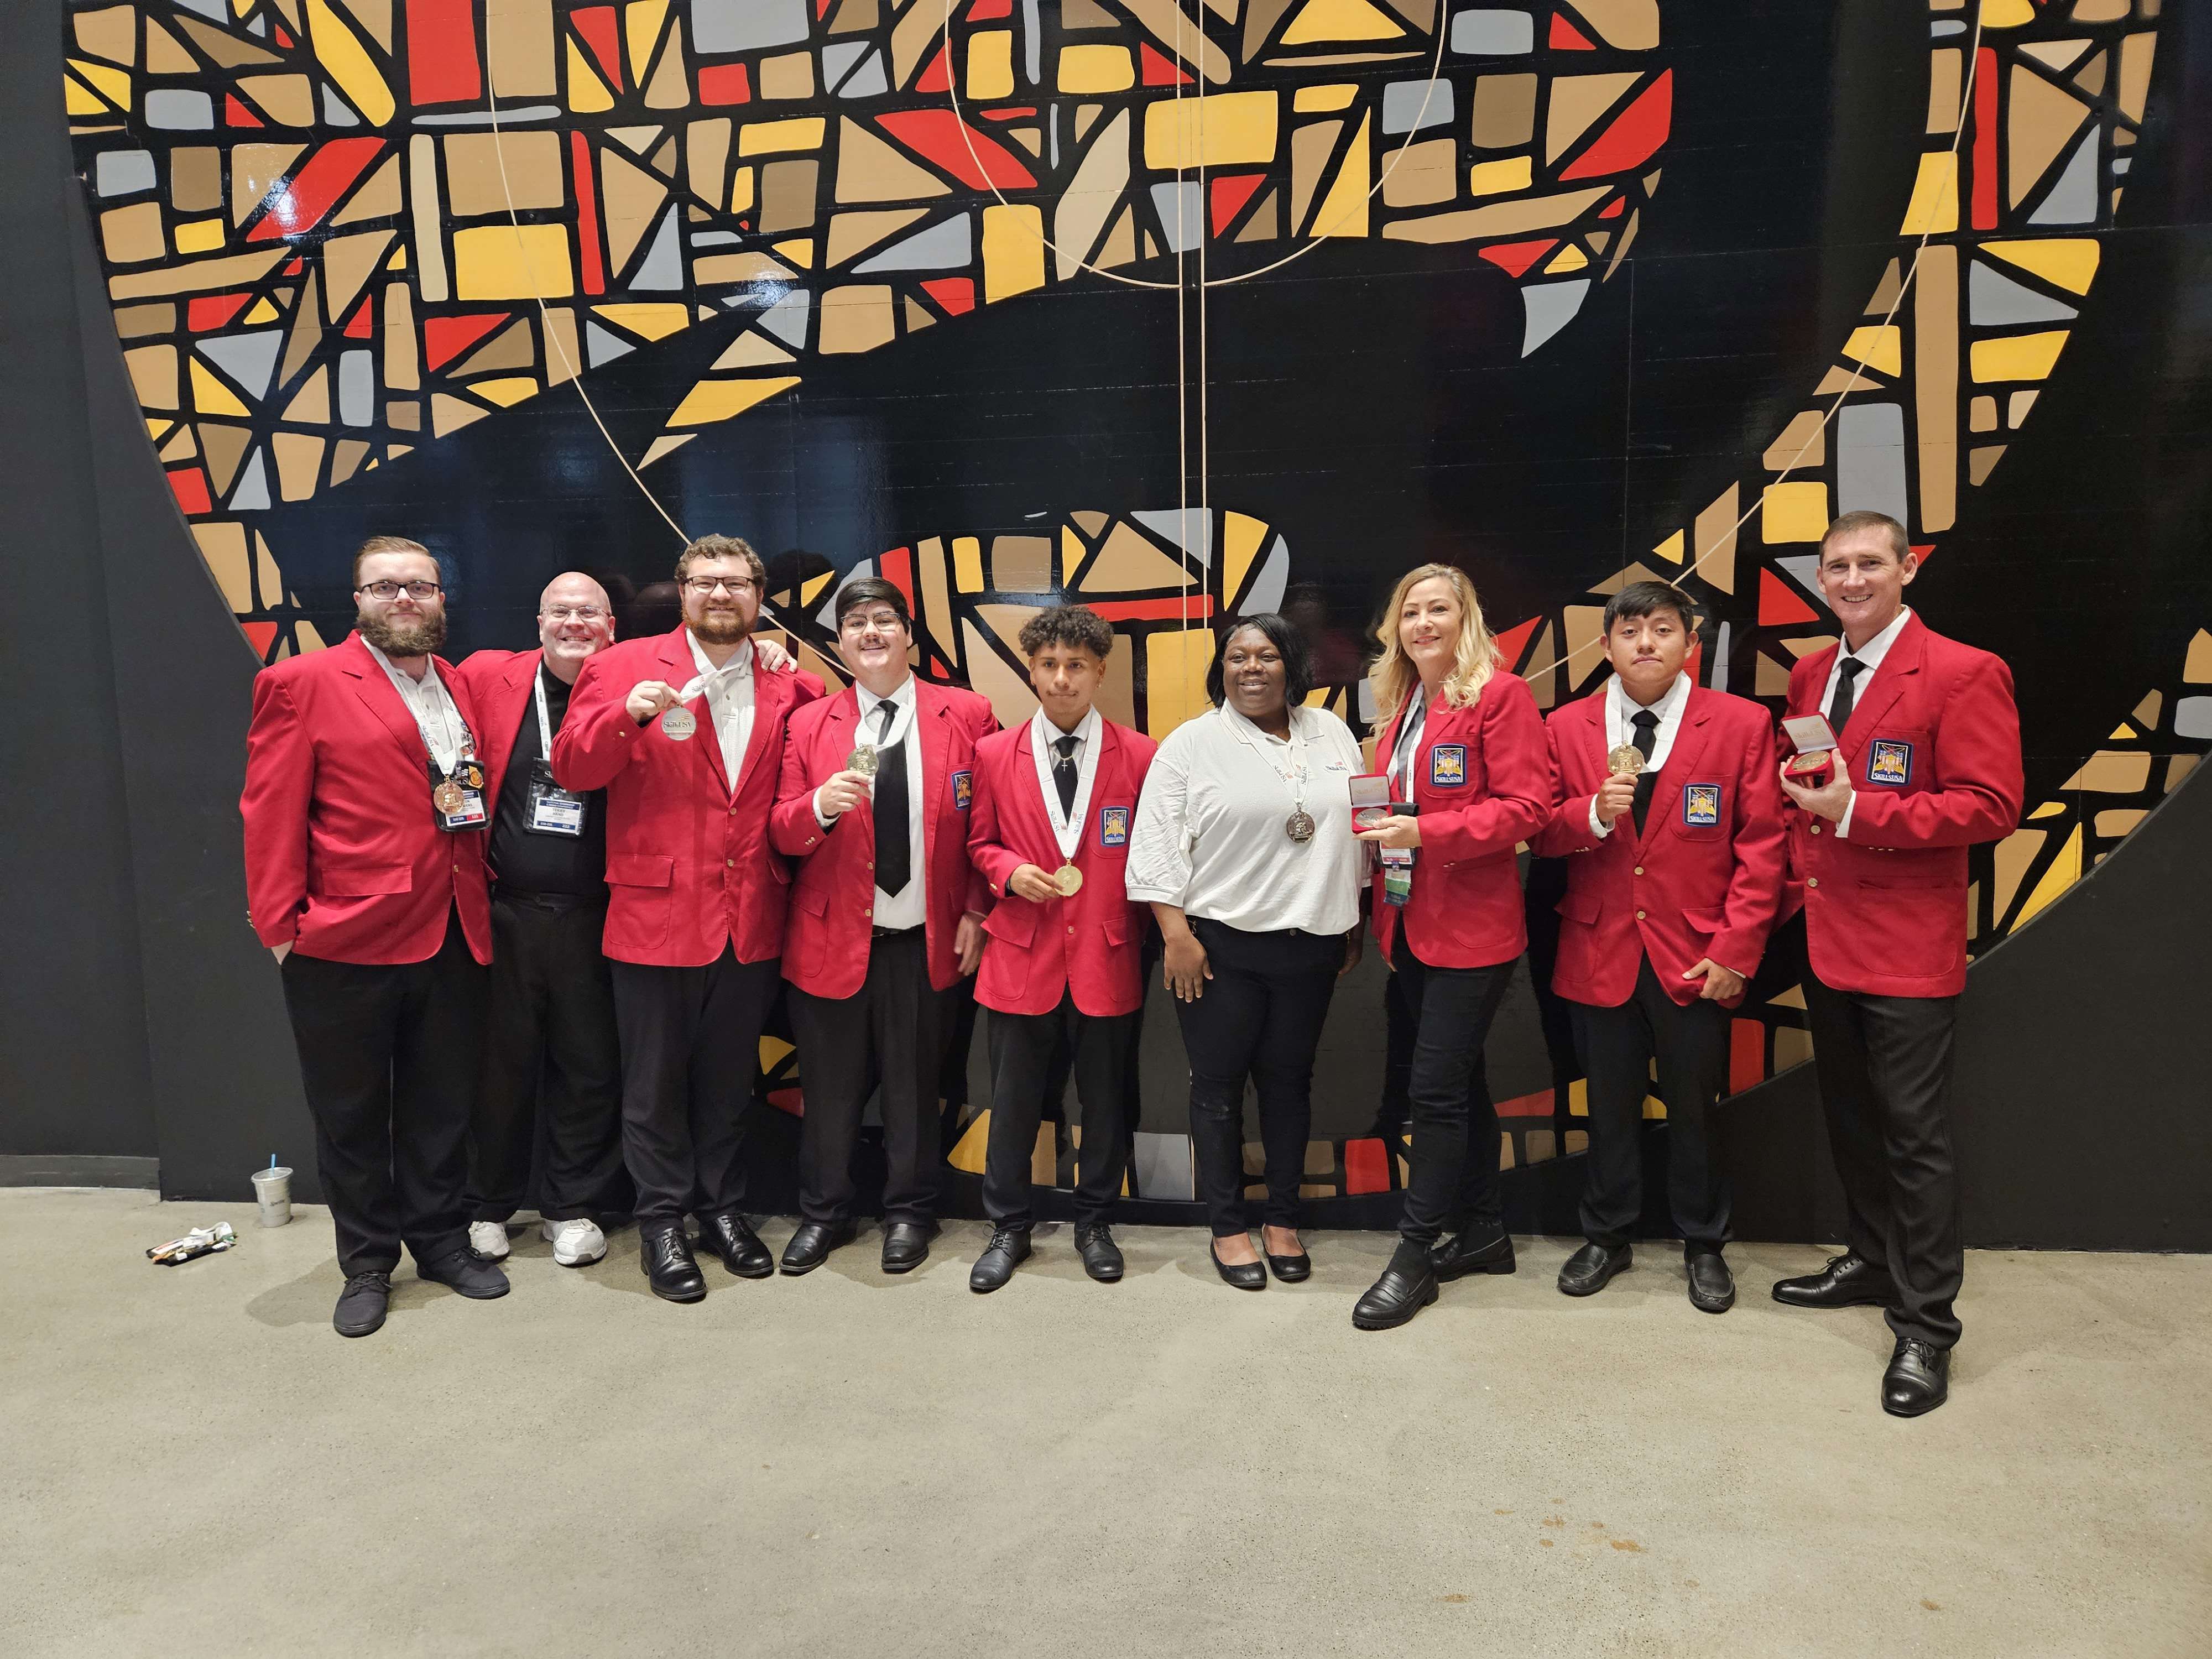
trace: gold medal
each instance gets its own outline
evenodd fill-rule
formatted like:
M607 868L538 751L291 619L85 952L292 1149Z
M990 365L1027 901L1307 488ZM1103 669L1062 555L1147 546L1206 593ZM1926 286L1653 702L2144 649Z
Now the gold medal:
M465 795L461 785L448 777L435 786L433 791L433 804L443 816L451 817L461 811L465 805Z
M1316 832L1316 822L1311 815L1302 810L1293 811L1285 823L1285 833L1293 842L1303 844L1311 841Z
M1051 879L1062 896L1073 896L1080 889L1083 884L1083 873L1072 864L1066 864L1052 872Z
M1634 744L1625 744L1611 749L1606 761L1612 774L1638 776L1645 769L1645 757Z
M1832 751L1825 750L1795 754L1788 763L1786 770L1792 775L1802 775L1823 769L1828 766L1832 757Z
M848 755L846 763L846 770L869 777L876 775L879 768L879 751L873 744L862 744Z
M468 789L481 790L483 786L483 775L480 768L472 761L465 762L458 775L460 781Z
M682 741L690 739L697 729L697 718L688 709L679 706L669 708L661 716L659 725L665 735L672 740Z

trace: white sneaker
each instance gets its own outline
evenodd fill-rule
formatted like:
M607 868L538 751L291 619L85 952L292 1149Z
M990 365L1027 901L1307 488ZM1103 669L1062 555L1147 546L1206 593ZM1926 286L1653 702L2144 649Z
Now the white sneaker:
M553 1257L557 1264L566 1267L580 1267L599 1261L606 1253L606 1242L601 1230L589 1218L579 1218L558 1221L546 1219L540 1222L541 1237L553 1244Z
M507 1228L504 1223L479 1221L471 1224L468 1232L469 1249L480 1259L490 1261L504 1261L509 1254L509 1243Z

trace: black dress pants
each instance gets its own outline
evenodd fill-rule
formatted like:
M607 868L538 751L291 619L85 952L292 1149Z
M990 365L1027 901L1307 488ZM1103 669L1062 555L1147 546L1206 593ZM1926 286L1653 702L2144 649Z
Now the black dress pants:
M1964 1277L1957 1181L1948 1102L1957 999L1880 996L1830 988L1808 971L1803 981L1815 1063L1835 1162L1846 1197L1847 1240L1852 1252L1889 1274L1899 1297L1887 1316L1893 1334L1948 1349L1961 1333L1953 1306Z
M653 1236L678 1226L687 1210L702 1216L741 1208L745 1194L744 1121L752 1103L761 1030L781 984L779 959L740 963L727 943L714 963L697 968L610 962L620 1047L623 1158L636 1188L635 1218L641 1235Z
M520 893L501 888L492 897L494 959L489 973L483 1073L471 1122L469 1205L472 1220L504 1223L523 1206L543 1120L548 1149L538 1209L550 1221L586 1217L611 1205L623 1166L621 1069L611 976L601 948L608 904L605 897Z
M319 1174L334 1224L339 1266L347 1275L395 1268L403 1243L419 1264L466 1247L467 1129L479 1072L485 973L469 951L458 915L450 913L445 939L434 956L413 964L355 964L289 953L280 971L315 1133Z
M1401 931L1396 939L1395 974L1417 1022L1410 1068L1410 1169L1400 1229L1401 1238L1425 1245L1435 1243L1454 1222L1480 1240L1504 1231L1498 1177L1499 1127L1486 1086L1476 1087L1488 1031L1512 978L1513 961L1471 969L1431 966L1417 955Z
M1310 1125L1310 1088L1315 1056L1345 951L1343 936L1297 931L1245 932L1208 919L1192 917L1189 925L1206 951L1212 975L1198 999L1176 1003L1191 1073L1189 1115L1197 1186L1216 1238L1244 1233L1243 1091L1248 1076L1256 1091L1267 1189L1265 1224L1288 1229L1299 1225L1299 1190Z
M1120 1194L1129 1157L1131 1132L1126 1118L1125 1074L1130 1048L1128 1031L1138 1016L1090 1017L1077 1010L1071 993L1065 992L1058 1008L1042 1015L989 1012L988 1031L994 1091L982 1194L986 1212L995 1224L1025 1232L1032 1228L1031 1161L1057 1053L1065 1042L1071 1056L1081 1115L1075 1194L1079 1225L1103 1224Z
M885 1223L931 1223L936 1212L943 1166L938 1094L946 1022L946 994L932 988L924 927L875 936L863 985L848 999L826 999L792 988L789 1007L803 1068L805 1104L800 1151L800 1213L804 1221L836 1224L851 1218L855 1195L852 1164L867 1098L878 1086L888 1168L883 1202Z
M1413 1060L1419 1034L1419 1012L1409 1003L1403 977L1395 971L1385 973L1383 1002L1386 1042L1382 1089L1376 1119L1369 1132L1371 1136L1396 1140L1405 1137L1411 1115ZM1468 1086L1471 1123L1486 1111L1495 1114L1487 1085L1486 1054L1475 1053ZM1462 1204L1455 1206L1455 1215L1465 1207Z
M1571 1003L1571 1013L1587 1081L1589 1146L1580 1218L1588 1240L1615 1249L1633 1238L1643 1211L1643 1102L1650 1091L1651 1062L1657 1060L1658 1093L1667 1108L1669 1206L1674 1224L1687 1255L1719 1251L1728 1238L1732 1200L1725 1175L1716 1168L1708 1132L1708 1114L1726 1090L1731 1012L1717 1002L1700 1000L1684 1006L1673 1002L1646 955L1630 1000L1616 1008Z

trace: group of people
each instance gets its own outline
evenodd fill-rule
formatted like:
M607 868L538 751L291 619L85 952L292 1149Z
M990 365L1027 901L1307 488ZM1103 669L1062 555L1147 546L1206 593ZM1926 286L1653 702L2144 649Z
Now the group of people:
M1588 1297L1629 1266L1643 1206L1641 1115L1654 1084L1668 1110L1668 1201L1696 1308L1729 1308L1729 1189L1706 1123L1728 1081L1730 1021L1779 921L1804 911L1806 1010L1850 1225L1846 1253L1772 1294L1802 1308L1882 1304L1896 1339L1881 1403L1911 1416L1945 1399L1962 1264L1947 1101L1955 1004L1965 981L1967 846L2009 831L2022 794L2017 714L2002 661L1933 632L1903 602L1917 564L1894 520L1853 512L1829 527L1816 571L1843 637L1796 663L1780 739L1764 706L1698 684L1694 604L1666 582L1629 583L1604 608L1605 684L1548 717L1504 663L1467 574L1441 563L1406 572L1381 621L1373 751L1315 701L1306 642L1278 615L1226 623L1207 678L1211 707L1157 742L1100 713L1115 635L1083 605L1042 611L1020 632L1037 711L1005 731L979 695L917 677L907 597L885 580L848 579L836 593L836 649L852 684L833 695L756 629L767 572L742 539L706 536L678 560L682 626L619 643L605 593L574 573L544 589L538 649L443 662L444 593L438 562L416 543L376 538L354 560L357 629L340 645L268 667L256 683L243 809L251 921L279 961L345 1281L333 1322L347 1336L379 1328L403 1244L426 1279L492 1297L542 1135L541 1228L564 1266L602 1258L607 1194L626 1170L649 1288L679 1304L707 1294L686 1216L731 1274L765 1279L780 1263L747 1221L748 1125L763 1030L781 994L802 1061L799 1218L780 1269L802 1275L857 1236L854 1152L872 1093L883 1122L882 1270L910 1272L929 1254L942 1171L939 1084L965 980L988 1017L992 1099L982 1197L994 1229L969 1276L976 1292L1001 1289L1032 1250L1031 1159L1048 1096L1072 1075L1079 1110L1073 1247L1091 1279L1122 1276L1110 1218L1128 1168L1138 1023L1154 963L1172 996L1189 1066L1189 1136L1214 1270L1240 1290L1310 1275L1298 1224L1315 1054L1335 986L1372 937L1387 962L1411 1131L1399 1244L1351 1315L1363 1331L1403 1326L1461 1276L1514 1272L1482 1049L1526 939L1520 851L1567 861L1555 973L1589 1084L1584 1243L1559 1274L1562 1292ZM1256 1248L1246 1212L1246 1086L1255 1095L1266 1194Z

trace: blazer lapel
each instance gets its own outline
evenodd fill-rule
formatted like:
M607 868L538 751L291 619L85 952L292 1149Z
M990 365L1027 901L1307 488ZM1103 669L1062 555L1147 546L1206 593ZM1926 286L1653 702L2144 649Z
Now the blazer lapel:
M351 658L343 664L344 671L355 678L357 695L389 732L412 764L419 769L427 769L428 755L419 728L386 673L356 632L346 643L351 647Z
M773 728L770 722L780 719L788 705L792 693L793 674L763 672L756 653L752 680L755 708L753 723L739 761L738 776L731 790L733 795L755 771L754 763L767 741L764 734Z
M1642 831L1638 832L1638 847L1646 846L1662 819L1671 814L1686 781L1696 771L1711 736L1707 726L1712 712L1708 693L1693 686L1688 695L1686 708L1664 765L1660 769ZM1665 787L1666 811L1659 811L1662 784Z
M733 793L722 759L720 739L711 708L703 690L683 705L695 715L699 725L693 739L722 799L726 801ZM678 691L697 676L697 668L689 643L688 629L680 625L672 635L664 637L659 654L667 683Z
M933 854L939 807L950 796L950 731L945 706L928 686L915 679L915 714L922 763L922 784L928 791L923 799L924 871L933 868Z
M1838 734L1840 745L1850 759L1856 760L1871 733L1902 696L1905 678L1921 671L1925 635L1916 617L1909 620L1875 672L1864 694L1855 703L1844 732Z

